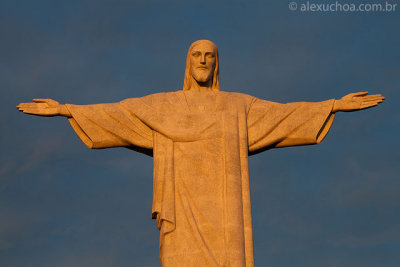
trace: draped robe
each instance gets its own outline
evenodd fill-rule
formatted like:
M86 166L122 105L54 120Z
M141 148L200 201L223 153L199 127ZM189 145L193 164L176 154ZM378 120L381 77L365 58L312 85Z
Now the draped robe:
M124 100L118 103L87 105L66 105L72 116L69 120L74 130L85 144L90 148L127 147L153 156L154 167L152 216L160 230L160 262L164 266L254 266L249 180L248 171L248 156L272 148L288 146L317 144L325 137L333 121L334 115L332 109L334 100L319 102L302 102L282 104L259 99L245 94L216 91L205 92L177 91Z

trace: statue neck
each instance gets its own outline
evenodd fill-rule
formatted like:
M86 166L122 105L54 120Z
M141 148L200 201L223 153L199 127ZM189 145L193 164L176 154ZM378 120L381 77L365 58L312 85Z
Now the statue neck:
M194 83L193 81L191 88L190 86L190 91L197 91L199 92L212 91L212 79L211 79L206 82L198 82L193 79Z

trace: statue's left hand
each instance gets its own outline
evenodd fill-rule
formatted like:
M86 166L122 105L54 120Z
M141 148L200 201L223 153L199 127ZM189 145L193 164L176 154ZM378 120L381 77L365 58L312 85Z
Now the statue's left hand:
M334 106L332 111L334 112L341 111L345 111L347 112L360 110L376 106L380 103L382 103L385 98L380 94L372 95L368 95L368 92L359 92L357 93L352 93L347 95L343 97L339 100L335 100Z

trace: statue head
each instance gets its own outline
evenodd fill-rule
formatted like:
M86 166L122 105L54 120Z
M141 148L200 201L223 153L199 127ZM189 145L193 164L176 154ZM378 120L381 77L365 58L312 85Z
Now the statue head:
M213 90L219 90L219 72L218 51L216 45L212 42L208 40L199 40L193 43L192 43L188 51L186 65L184 83L183 90L189 90L201 86L209 86Z

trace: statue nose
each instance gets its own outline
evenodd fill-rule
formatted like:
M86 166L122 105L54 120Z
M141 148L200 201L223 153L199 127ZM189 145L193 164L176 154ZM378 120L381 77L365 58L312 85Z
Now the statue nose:
M206 58L204 53L203 55L201 55L200 63L203 64L207 63L206 62Z

